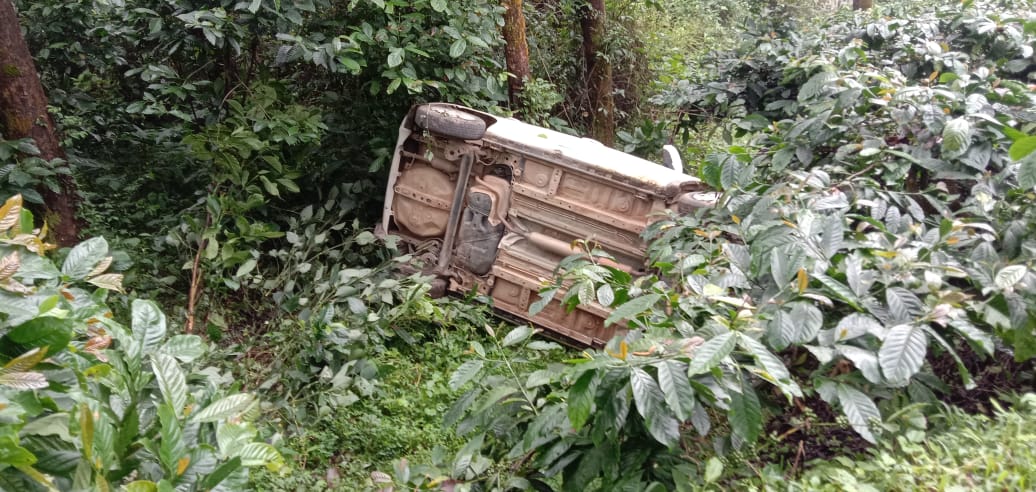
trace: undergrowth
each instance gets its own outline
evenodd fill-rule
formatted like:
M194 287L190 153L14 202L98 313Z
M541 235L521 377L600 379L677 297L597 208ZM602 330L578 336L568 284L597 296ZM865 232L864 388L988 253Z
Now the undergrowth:
M1008 409L993 403L996 408L994 417L969 414L951 407L931 418L942 432L909 434L892 441L883 442L867 459L855 459L843 455L809 470L800 479L789 485L788 489L825 491L846 490L870 491L891 490L1031 490L1036 484L1036 400L1036 394L1029 393L1017 399L1016 404Z

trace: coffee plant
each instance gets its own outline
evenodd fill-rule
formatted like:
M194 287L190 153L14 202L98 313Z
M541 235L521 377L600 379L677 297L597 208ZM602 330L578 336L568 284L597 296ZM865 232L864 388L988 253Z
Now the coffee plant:
M1036 68L1036 19L1030 11L993 10L989 4L967 2L928 14L876 19L866 14L807 33L773 21L754 32L737 51L712 55L720 80L678 83L659 100L685 108L683 126L697 123L686 115L718 115L733 122L724 131L730 147L709 157L697 171L704 182L720 192L716 206L690 215L662 217L644 232L652 274L637 279L598 260L608 254L582 242L586 254L566 258L531 309L535 312L561 292L566 306L595 302L615 308L606 324L621 323L629 332L566 366L515 377L510 383L492 383L461 398L447 423L461 419L458 431L471 437L451 471L453 479L481 483L488 489L506 489L491 463L506 462L505 474L545 489L623 488L668 490L721 473L711 465L702 470L687 457L707 437L719 454L735 453L763 437L768 418L816 396L841 412L845 423L866 441L876 442L893 427L882 422L913 403L932 403L948 383L974 386L960 352L982 357L1005 351L1021 362L1036 356L1036 283L1032 200L1036 197L1036 97L1031 89ZM959 383L941 381L929 362L938 357L957 361ZM482 367L480 350L478 358L463 364L454 377L467 381Z
M171 334L165 316L152 301L133 300L130 328L116 321L104 301L110 291L122 291L122 275L108 271L113 261L104 238L89 239L69 250L59 268L47 255L46 229L33 229L33 216L22 207L22 196L16 195L0 207L0 359L0 395L4 416L0 426L0 483L6 490L103 490L123 486L129 490L239 490L247 480L248 468L265 465L274 469L284 463L279 453L269 444L257 441L258 431L251 422L257 417L258 403L252 394L238 392L217 369L198 365L207 351L207 345L199 336Z

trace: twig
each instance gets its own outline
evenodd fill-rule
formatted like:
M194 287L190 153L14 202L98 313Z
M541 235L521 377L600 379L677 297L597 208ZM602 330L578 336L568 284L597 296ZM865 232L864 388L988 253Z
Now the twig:
M204 229L208 229L211 224L212 218L211 212L207 210L206 217L206 224L198 243L197 251L193 261L192 267L187 310L187 318L185 326L186 333L193 333L197 300L200 294L202 281L202 276L200 270L200 264L202 255L207 246L208 240L204 238Z

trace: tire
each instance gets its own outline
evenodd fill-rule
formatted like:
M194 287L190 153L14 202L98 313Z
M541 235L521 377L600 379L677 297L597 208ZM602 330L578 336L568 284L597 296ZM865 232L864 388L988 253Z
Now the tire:
M429 131L443 136L457 138L465 140L478 140L484 136L486 129L485 121L474 115L453 108L446 105L432 104L427 104L417 108L415 115L415 124Z

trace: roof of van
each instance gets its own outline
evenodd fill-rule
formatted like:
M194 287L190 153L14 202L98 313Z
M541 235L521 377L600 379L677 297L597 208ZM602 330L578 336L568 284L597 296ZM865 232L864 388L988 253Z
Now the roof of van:
M600 174L651 192L670 197L674 196L682 186L701 184L698 179L660 165L608 147L593 139L576 137L545 128L524 123L512 118L492 117L497 121L489 125L483 140L500 143L534 155L539 153L546 157L560 159L594 174Z

